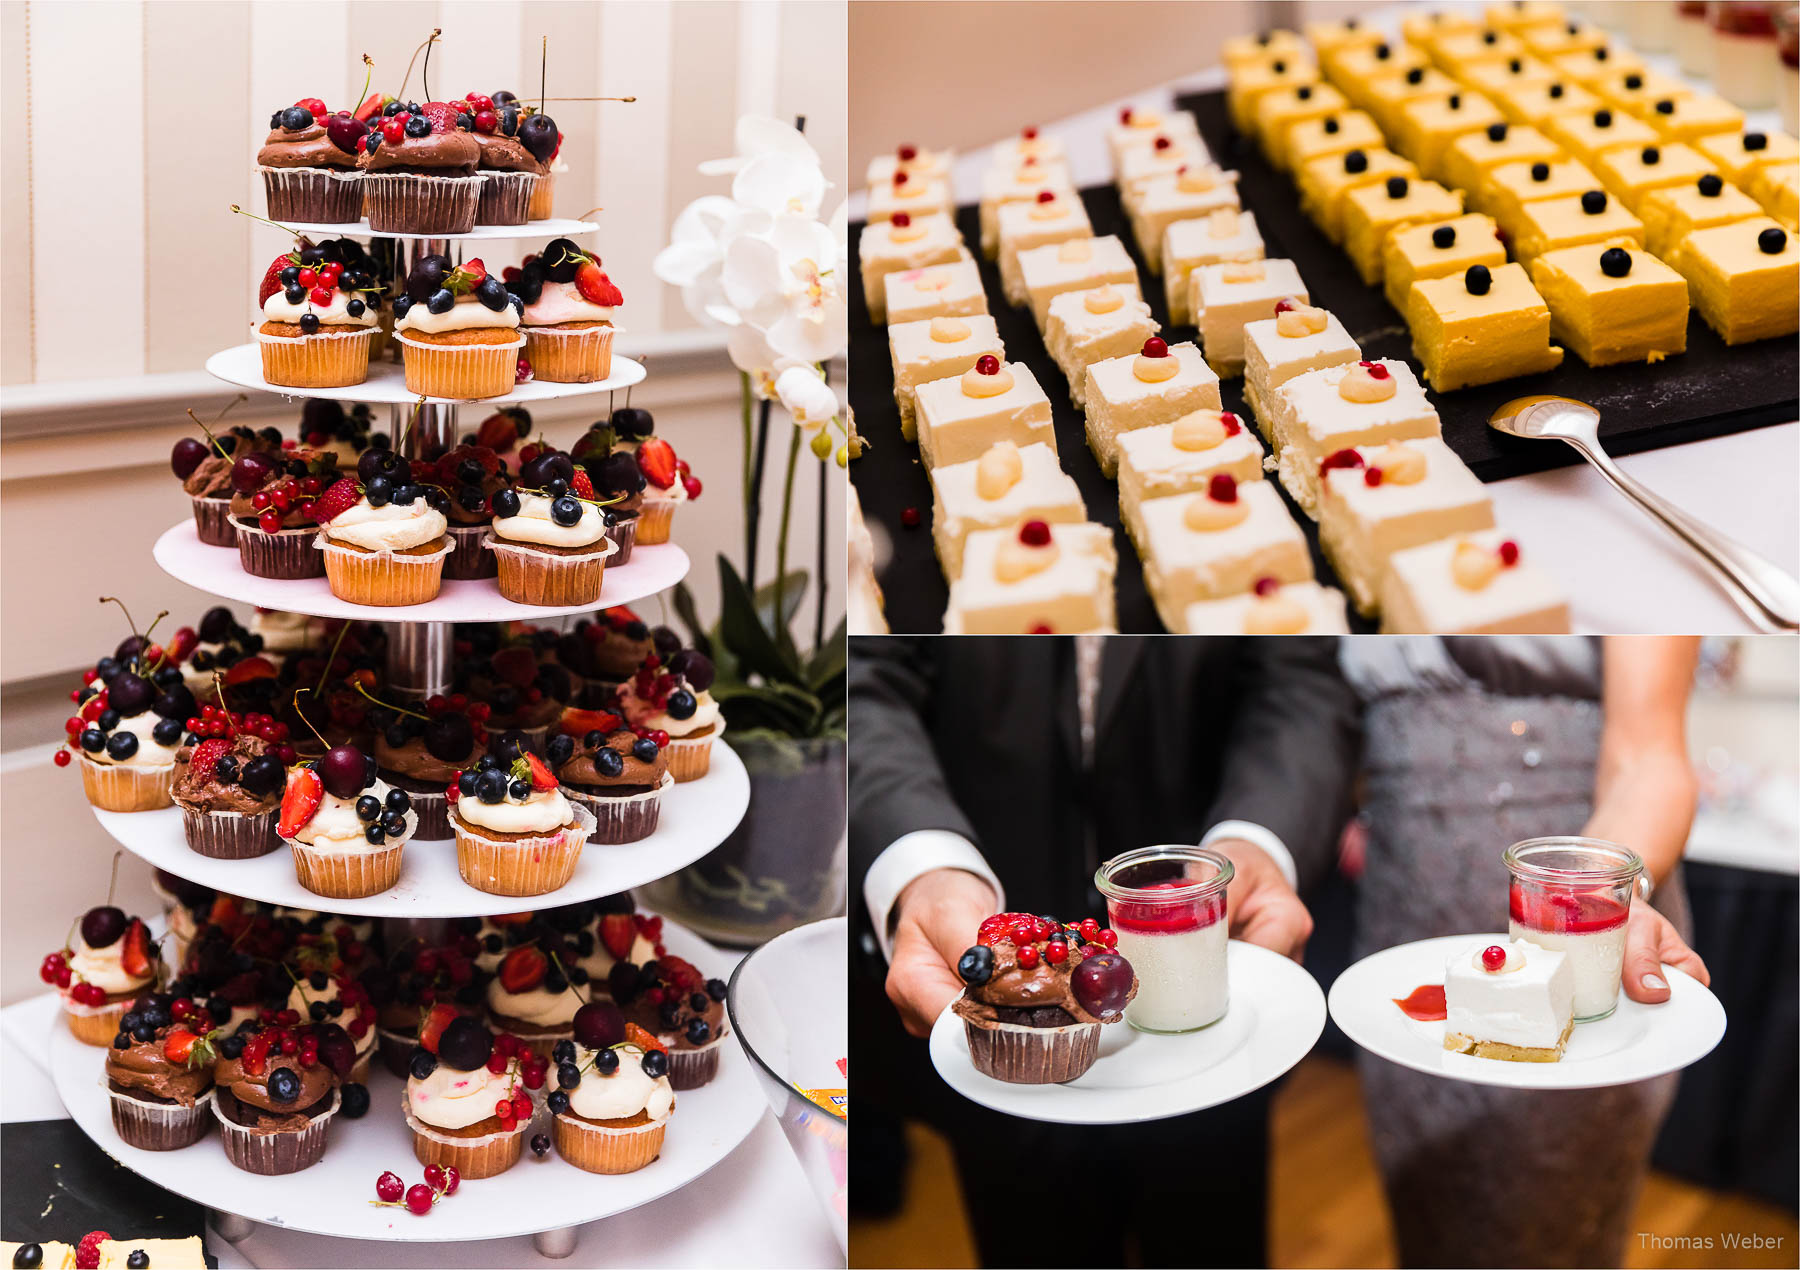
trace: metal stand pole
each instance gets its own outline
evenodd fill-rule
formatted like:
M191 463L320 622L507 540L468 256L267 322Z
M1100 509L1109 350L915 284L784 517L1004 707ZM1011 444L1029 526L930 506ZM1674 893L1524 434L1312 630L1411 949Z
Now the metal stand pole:
M256 1228L256 1223L239 1215L215 1209L212 1210L213 1227L221 1237L230 1243L235 1244L250 1236Z
M579 1227L567 1227L533 1234L532 1241L535 1249L541 1256L551 1259L561 1259L569 1257L573 1252L576 1244Z

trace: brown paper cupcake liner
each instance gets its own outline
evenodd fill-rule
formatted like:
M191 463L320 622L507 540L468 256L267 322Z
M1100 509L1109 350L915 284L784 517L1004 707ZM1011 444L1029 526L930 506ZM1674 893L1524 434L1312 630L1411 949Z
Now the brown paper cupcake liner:
M640 841L651 836L657 828L660 817L660 803L664 792L675 784L673 776L665 771L657 788L635 795L612 797L590 794L565 785L562 790L566 798L586 809L594 816L596 824L588 839L591 844L614 845Z
M237 531L237 544L243 569L254 576L282 580L323 577L325 572L322 555L312 547L318 531L311 527L286 529L270 534L257 527L235 522Z
M474 226L484 178L478 175L457 177L410 174L367 174L364 179L364 208L372 233L467 234Z
M669 1117L640 1126L614 1128L580 1120L568 1114L559 1114L554 1117L554 1141L559 1154L568 1162L587 1172L616 1175L638 1171L656 1160L662 1149Z
M965 1030L973 1064L982 1074L1011 1083L1038 1084L1065 1083L1084 1074L1098 1058L1101 1024L1078 1024L1057 1028L1034 1028L1012 1024L993 1024L981 1027L965 1019Z
M401 873L403 848L406 840L369 851L341 852L318 851L297 840L283 839L291 849L298 882L309 891L328 898L344 899L363 898L381 893L395 885Z
M644 545L658 545L669 542L675 506L674 500L653 500L646 498L640 510L638 519L637 542Z
M210 1108L215 1092L209 1088L191 1105L153 1102L123 1094L108 1087L112 1122L121 1139L131 1146L150 1151L176 1150L190 1145L202 1138L213 1121Z
M447 532L456 548L444 563L443 577L448 580L476 580L495 577L497 573L497 563L494 556L486 550L485 544L490 531L488 524L469 526L450 525Z
M511 896L543 895L564 886L573 874L582 848L593 828L594 816L584 806L572 805L575 823L561 832L526 839L506 840L489 838L457 819L451 822L456 841L459 872L465 882L484 893Z
M722 717L713 727L713 731L703 737L693 738L671 737L666 750L668 757L668 769L678 784L700 779L708 773L713 742L724 733L726 725Z
M455 1166L463 1180L476 1180L496 1176L510 1169L521 1157L523 1143L530 1126L529 1120L511 1130L488 1134L477 1138L461 1138L437 1131L420 1121L411 1111L402 1093L402 1106L406 1123L413 1132L413 1150L421 1165Z
M522 335L505 344L439 345L417 341L397 332L394 338L403 347L405 382L409 393L458 400L474 400L503 395L514 389L517 357L525 342Z
M193 809L183 806L183 822L188 846L198 854L216 859L246 859L260 857L278 849L281 842L275 831L280 809L275 808L263 813L249 814L229 811L211 812Z
M97 762L78 750L73 750L80 765L85 793L91 804L104 810L119 812L131 812L155 810L171 806L174 777L174 763L156 767L142 767Z
M76 1006L65 997L62 1011L72 1034L85 1044L108 1049L120 1028L120 1023L130 1004L128 1000L100 1007Z
M298 337L285 337L257 333L265 380L274 387L319 388L352 386L363 383L367 377L374 327L336 329Z
M364 174L358 171L342 172L326 168L285 168L258 166L264 181L269 220L310 224L355 224L362 219Z
M553 215L555 180L555 172L551 171L539 177L538 181L532 190L528 215L530 220L544 220L551 219Z
M617 565L628 564L637 538L638 516L631 516L618 519L606 529L606 534L619 550L610 559L610 563Z
M702 1087L716 1076L720 1061L720 1046L725 1037L721 1034L702 1048L690 1050L671 1047L667 1051L670 1065L668 1075L672 1089L686 1091Z
M485 171L479 174L482 178L476 214L476 224L495 226L525 225L529 219L532 198L540 178L536 173Z
M325 1152L327 1127L341 1106L341 1091L333 1089L330 1105L303 1129L270 1133L260 1133L231 1121L222 1107L223 1100L232 1096L226 1091L218 1091L210 1106L218 1124L225 1155L232 1164L250 1173L261 1175L283 1175L300 1171L318 1162Z
M198 537L206 545L222 547L235 547L237 540L236 525L230 514L230 499L190 496Z
M525 355L530 362L535 379L549 382L590 383L603 381L610 376L612 365L612 343L617 328L609 324L588 328L562 329L551 327L523 327L526 340Z
M378 1043L376 1050L384 1066L391 1074L404 1080L409 1074L409 1064L411 1053L417 1045L417 1037L412 1034L377 1028Z
M369 552L357 551L330 541L327 532L320 532L314 544L324 557L325 572L332 595L347 602L380 607L400 607L427 603L439 594L444 561L456 548L446 535L437 540L440 545L433 554L410 555L384 550Z
M578 556L565 556L536 550L529 545L509 542L490 533L488 548L496 556L498 588L504 598L523 604L561 607L598 604L600 598L605 568L618 549L609 539L604 552Z

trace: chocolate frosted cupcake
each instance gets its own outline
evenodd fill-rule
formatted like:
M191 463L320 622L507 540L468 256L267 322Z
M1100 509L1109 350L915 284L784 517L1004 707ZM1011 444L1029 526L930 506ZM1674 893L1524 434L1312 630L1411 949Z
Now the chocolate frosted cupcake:
M640 966L621 960L612 967L607 986L626 1019L656 1037L669 1055L669 1078L675 1091L690 1090L706 1085L717 1073L720 1043L728 1033L724 1003L727 987L722 979L705 979L695 967L683 959L666 954Z
M324 556L313 547L320 526L312 513L312 499L337 480L335 454L294 449L280 454L253 453L239 456L233 466L231 514L237 528L237 542L242 568L253 576L280 579L324 577Z
M228 738L208 738L181 748L176 754L173 799L183 812L184 829L189 847L200 855L225 859L246 859L268 854L281 845L274 829L286 781L286 767L270 752L271 744L262 737L240 730Z
M1082 927L1028 914L1002 913L983 920L976 943L963 954L956 968L967 986L952 1008L964 1022L973 1066L987 1076L1013 1083L1042 1084L1068 1082L1087 1072L1098 1056L1101 1024L1117 1022L1138 987L1131 965L1104 943L1083 943Z
M297 104L275 112L270 119L270 133L257 155L258 170L263 174L270 220L315 224L355 224L362 219L364 180L355 150L342 147L307 105Z
M215 1095L212 1106L228 1161L243 1170L264 1176L295 1173L316 1163L324 1154L328 1124L343 1104L339 1086L348 1077L354 1062L354 1047L343 1028L332 1024L304 1027L270 1026L245 1034L248 1024L219 1043L219 1057L214 1066ZM296 1039L296 1053L283 1053L285 1037Z
M146 1017L163 1018L167 1013L135 1007L125 1015L105 1059L105 1073L114 1127L126 1144L146 1150L172 1150L187 1146L201 1138L212 1121L214 1043L220 1033L169 1021L153 1027Z
M676 782L668 770L668 754L648 737L621 726L607 733L595 728L579 739L559 731L546 744L549 761L568 798L591 811L597 822L587 841L598 844L618 844L639 841L653 834L658 824L661 797Z
M474 657L462 662L459 686L472 699L489 707L485 725L495 735L518 733L528 749L541 754L550 731L561 718L564 707L575 698L575 679L563 665L542 658L529 642L513 642L498 648L487 658Z
M471 134L459 127L448 105L438 109L391 102L379 128L368 135L367 152L359 162L364 173L365 209L372 233L431 234L463 234L474 227L483 178L477 172L481 149Z
M375 708L376 740L374 750L379 776L391 786L407 792L420 821L415 837L424 840L447 840L453 837L448 814L447 788L464 770L473 770L487 746L488 735L475 716L487 714L488 707L478 702L466 711L453 710L447 699L433 698L439 708L424 714L385 705Z
M473 135L481 150L477 168L482 178L476 223L483 225L524 225L529 218L531 201L539 181L547 174L547 166L525 145L520 133L525 118L538 118L551 127L549 154L555 147L554 125L544 116L522 116L517 102L483 108L479 100L471 100L476 126ZM484 130L490 112L492 119L492 130Z
M171 453L171 470L182 482L183 492L190 497L198 535L202 542L212 546L235 547L237 533L230 517L230 503L233 493L230 478L236 456L254 450L279 451L280 432L272 427L259 433L244 426L208 435L205 441L186 436L176 442Z
M357 978L375 1008L379 1053L385 1068L402 1080L408 1075L408 1059L419 1040L425 1020L433 1004L450 1006L459 1014L478 1019L485 1017L484 994L487 976L461 948L461 938L437 947L416 940L403 944L391 953L385 964L364 970Z

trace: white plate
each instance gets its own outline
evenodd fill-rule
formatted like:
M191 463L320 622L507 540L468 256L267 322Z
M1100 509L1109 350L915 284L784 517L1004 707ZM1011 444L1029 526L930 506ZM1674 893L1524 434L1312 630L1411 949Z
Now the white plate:
M380 360L370 362L368 377L360 384L333 388L297 388L273 385L264 378L259 346L253 342L218 351L207 360L205 368L211 375L243 388L277 394L293 399L324 398L342 401L412 405L420 398L406 387L402 364ZM475 399L426 398L428 402L463 401L494 407L612 391L641 383L647 374L640 362L614 353L609 379L591 383L564 383L534 379L518 385L505 395Z
M1311 1050L1322 1030L1326 1016L1325 998L1317 982L1296 962L1260 947L1233 939L1228 943L1229 1009L1222 1020L1197 1032L1175 1037L1140 1032L1124 1022L1103 1026L1099 1060L1081 1078L1063 1085L1015 1084L992 1079L973 1068L962 1020L947 1008L934 1025L928 1046L939 1075L958 1093L994 1110L1027 1119L1076 1124L1130 1123L1162 1119L1205 1109L1245 1095L1283 1075Z
M640 842L615 845L585 845L569 883L547 895L531 897L493 895L470 886L459 876L453 840L409 841L402 853L402 873L395 887L364 899L325 899L299 885L291 854L285 846L253 860L223 860L200 855L187 847L180 808L126 814L93 809L102 827L124 846L154 866L214 889L282 906L311 909L323 906L343 914L412 918L485 915L552 907L612 894L656 880L693 862L716 847L742 819L749 800L748 777L741 760L722 739L714 745L709 773L698 781L678 783L664 793L657 832Z
M1643 1005L1620 994L1616 1011L1604 1021L1575 1025L1563 1058L1555 1063L1512 1062L1447 1051L1442 1047L1445 1023L1412 1021L1394 1003L1422 985L1443 984L1446 957L1485 939L1504 944L1505 935L1467 934L1416 941L1371 954L1342 972L1328 994L1331 1017L1354 1042L1380 1057L1417 1071L1477 1084L1534 1089L1585 1089L1637 1082L1684 1068L1710 1053L1726 1031L1723 1007L1707 988L1675 967L1663 966L1660 972L1671 988L1670 1000L1660 1005Z
M679 1093L661 1157L643 1170L623 1176L603 1176L580 1171L552 1152L540 1161L527 1145L517 1166L495 1178L466 1182L425 1216L373 1205L375 1177L391 1169L411 1186L422 1174L399 1106L404 1086L377 1061L369 1085L373 1106L362 1120L333 1119L325 1155L319 1163L296 1174L261 1178L228 1163L214 1129L193 1146L170 1152L147 1152L124 1144L113 1129L103 1075L103 1051L75 1040L59 1017L50 1044L50 1071L69 1114L101 1149L134 1172L196 1202L263 1223L348 1238L415 1241L449 1241L498 1238L572 1226L613 1215L661 1197L693 1181L735 1149L768 1110L745 1056L733 1041L722 1045L719 1074L702 1089ZM672 952L703 968L720 964L720 955L698 937L668 921L663 938ZM541 1110L531 1132L549 1132L549 1115Z
M590 221L562 218L551 218L518 225L476 226L466 234L422 234L372 230L366 219L350 224L315 224L282 222L283 226L317 241L339 237L422 239L440 241L529 240L588 234L599 231L599 224Z
M365 621L476 622L537 621L547 617L627 604L670 588L685 577L691 564L683 548L671 543L634 547L629 564L608 564L604 570L601 597L596 603L576 606L538 606L516 603L500 595L495 579L443 581L438 596L425 604L395 607L367 606L344 601L332 594L325 577L287 580L258 577L244 570L236 547L213 547L201 541L191 515L162 534L153 547L154 559L165 572L196 589L263 608L323 617Z

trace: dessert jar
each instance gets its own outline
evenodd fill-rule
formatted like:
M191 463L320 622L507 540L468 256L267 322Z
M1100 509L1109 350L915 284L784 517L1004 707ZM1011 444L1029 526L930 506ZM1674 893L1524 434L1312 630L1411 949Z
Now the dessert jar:
M1229 858L1212 849L1183 845L1162 845L1133 850L1107 861L1096 873L1095 884L1108 905L1109 923L1117 938L1116 950L1130 962L1140 980L1137 993L1125 1010L1126 1021L1137 1030L1176 1035L1208 1027L1226 1014L1229 1004L1226 895L1235 870Z
M1574 979L1574 1013L1577 1024L1607 1018L1616 1008L1631 900L1640 889L1647 897L1649 880L1640 857L1624 846L1598 839L1578 837L1547 837L1526 840L1508 847L1503 856L1509 872L1509 936L1567 954Z

